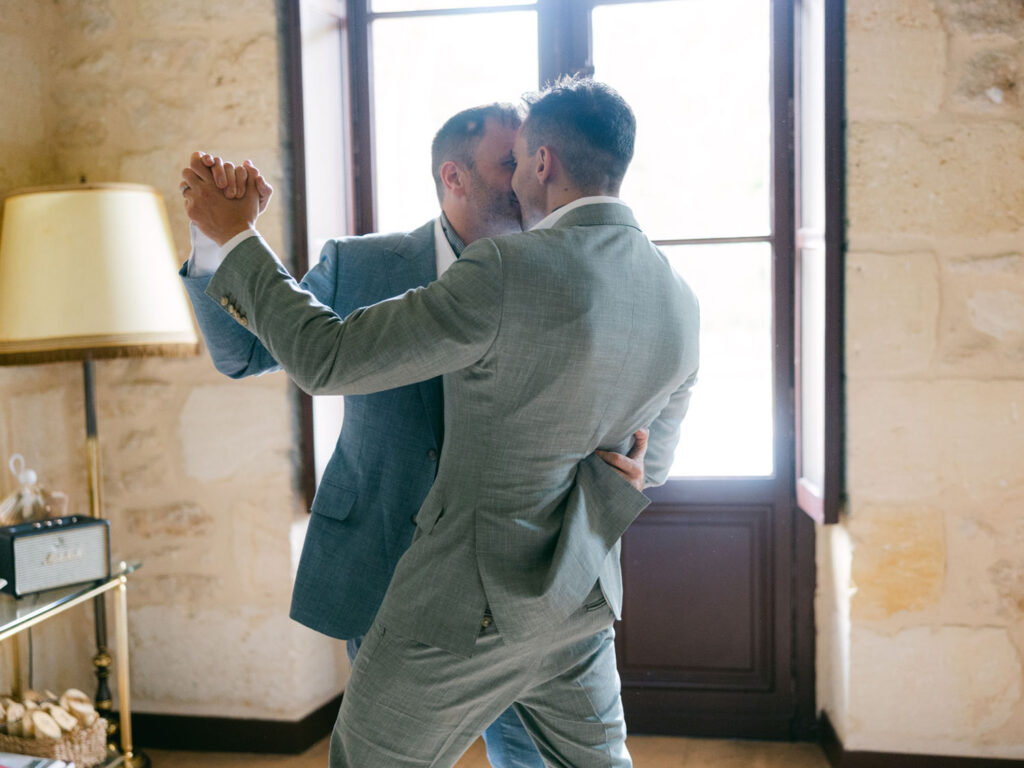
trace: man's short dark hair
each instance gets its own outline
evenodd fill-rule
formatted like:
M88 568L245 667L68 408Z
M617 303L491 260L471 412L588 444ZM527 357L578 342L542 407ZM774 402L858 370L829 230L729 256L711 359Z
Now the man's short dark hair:
M542 145L551 147L557 155L568 178L579 190L593 194L608 193L617 194L626 170L633 156L636 130L635 116L626 101L610 86L587 77L574 76L560 78L543 90L525 97L529 107L523 126L528 151L532 154Z
M486 129L486 120L491 119L516 130L522 122L522 111L519 106L508 103L493 103L464 110L448 119L434 137L431 149L432 172L439 201L443 199L444 186L440 174L440 169L444 162L457 161L473 171L475 150Z

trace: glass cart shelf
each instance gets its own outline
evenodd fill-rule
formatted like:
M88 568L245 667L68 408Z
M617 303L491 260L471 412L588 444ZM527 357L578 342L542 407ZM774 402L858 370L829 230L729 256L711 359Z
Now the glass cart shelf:
M69 609L109 591L116 590L117 597L114 606L117 645L116 662L120 713L120 755L113 755L101 764L103 768L148 765L148 758L142 753L133 752L131 731L126 586L128 577L142 566L139 561L127 562L121 561L108 578L83 584L58 588L19 598L4 594L0 596L0 643Z

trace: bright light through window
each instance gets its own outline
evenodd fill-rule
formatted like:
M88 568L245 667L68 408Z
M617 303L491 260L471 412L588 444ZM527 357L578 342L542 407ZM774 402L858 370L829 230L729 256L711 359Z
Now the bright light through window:
M536 14L532 12L497 13L382 19L373 23L375 133L376 137L377 218L379 231L407 231L438 215L439 207L430 171L430 146L434 134L448 117L463 109L496 101L518 102L523 93L536 89L538 79Z

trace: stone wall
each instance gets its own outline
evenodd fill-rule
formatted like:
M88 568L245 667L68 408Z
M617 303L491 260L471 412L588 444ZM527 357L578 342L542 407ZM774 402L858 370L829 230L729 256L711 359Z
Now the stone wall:
M111 520L114 558L140 558L145 566L129 584L133 706L139 711L293 720L304 716L342 689L347 668L342 646L287 619L291 583L306 516L298 483L294 392L283 373L233 383L216 373L205 351L196 359L101 361L95 364L106 516ZM202 148L240 160L250 156L279 190L284 188L278 19L275 0L240 0L228 3L199 0L62 0L44 3L0 0L0 56L6 85L0 91L0 196L17 187L91 180L150 183L164 195L178 252L186 256L189 232L177 189L180 171L192 149ZM0 369L0 458L20 451L44 479L71 496L73 511L86 511L82 381L78 363ZM34 631L36 686L90 688L91 615L84 607ZM283 194L277 196L261 223L261 231L281 253L285 245ZM0 494L13 489L13 477L0 471ZM8 648L5 671L13 672Z
M1024 402L1024 156L1024 4L1016 0L851 0L847 1L848 220L846 342L849 509L840 529L819 531L819 703L829 714L848 749L1024 758L1024 463L1024 431L1020 420Z

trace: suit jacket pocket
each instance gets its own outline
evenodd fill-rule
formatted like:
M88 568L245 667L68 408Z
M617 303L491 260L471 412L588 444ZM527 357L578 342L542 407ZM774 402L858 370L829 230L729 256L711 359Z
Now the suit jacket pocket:
M335 485L322 480L315 496L311 511L315 514L319 514L336 520L343 521L349 516L357 498L355 491Z
M431 504L429 497L416 515L416 522L419 529L425 534L430 534L438 522L444 516L444 505L439 505Z

